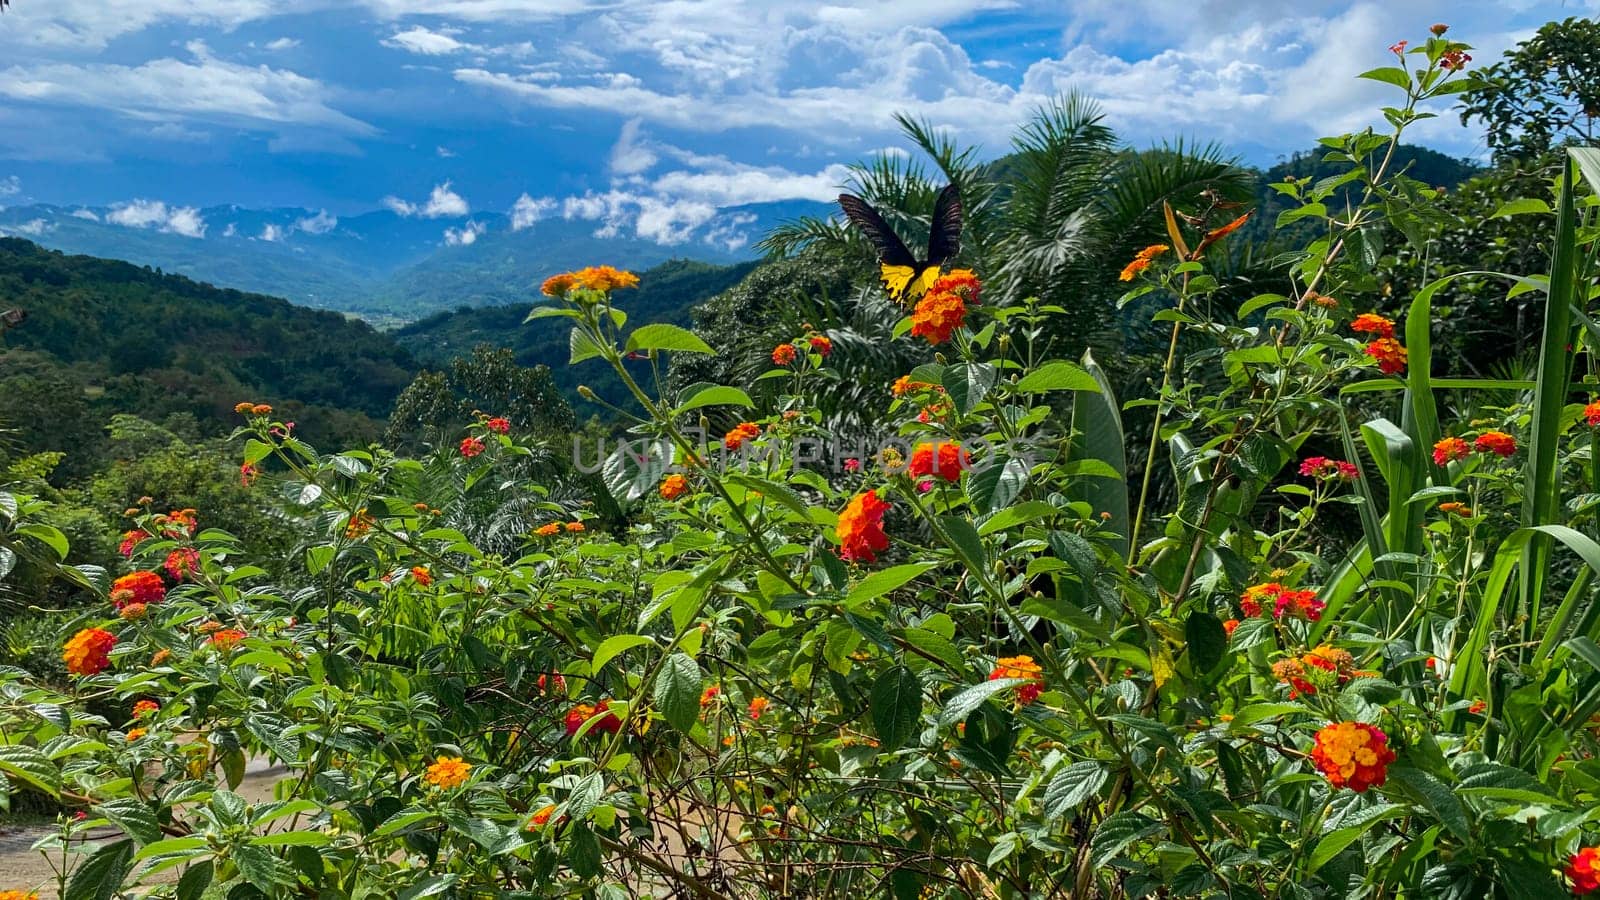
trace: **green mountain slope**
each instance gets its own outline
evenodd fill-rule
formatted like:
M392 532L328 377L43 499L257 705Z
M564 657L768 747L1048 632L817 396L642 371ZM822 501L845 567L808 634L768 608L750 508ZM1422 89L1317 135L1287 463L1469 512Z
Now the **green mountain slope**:
M217 288L121 262L61 254L20 239L0 238L0 308L23 310L27 318L6 332L0 351L0 423L20 428L25 450L66 450L69 470L80 447L103 443L100 427L114 413L132 413L197 436L225 433L239 421L232 406L245 399L273 404L312 441L357 442L377 435L379 422L417 367L411 356L388 336L340 314L294 306L285 300Z
M600 365L569 367L569 325L563 319L545 319L523 324L535 301L545 299L532 292L524 302L506 305L459 309L430 316L393 332L394 338L422 363L434 367L469 353L474 346L485 343L512 349L520 365L547 364L563 394L575 398L577 385L585 383L611 402L625 402L621 386ZM689 326L691 308L742 281L759 263L752 262L723 266L687 260L671 260L641 273L639 289L617 292L616 303L628 313L630 326L652 322L666 322ZM574 399L574 406L582 414L595 410L593 404Z

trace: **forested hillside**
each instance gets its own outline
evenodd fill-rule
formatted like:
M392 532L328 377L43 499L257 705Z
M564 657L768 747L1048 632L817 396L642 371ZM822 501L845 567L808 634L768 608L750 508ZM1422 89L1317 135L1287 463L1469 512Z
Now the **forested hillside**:
M94 465L86 448L103 445L102 427L113 413L130 413L196 437L228 432L236 422L232 406L243 398L273 404L308 437L355 443L375 436L394 399L416 371L416 363L401 346L365 323L333 313L297 307L282 299L222 289L121 262L61 254L20 239L0 239L0 307L22 310L26 318L6 332L0 352L0 424L29 426L14 438L24 451L65 450L64 472L80 472Z
M550 367L556 384L571 400L582 380L606 397L615 397L608 374L589 369L581 374L568 366L570 329L546 320L523 324L538 295L536 286L530 285L524 302L479 308L464 307L439 313L395 331L394 337L423 364L436 368L484 343L512 349L517 362L526 366L543 364ZM759 265L753 262L724 266L682 259L669 261L641 273L639 288L628 295L629 321L634 323L659 322L689 325L691 309L739 283ZM593 411L593 407L574 400L580 412Z

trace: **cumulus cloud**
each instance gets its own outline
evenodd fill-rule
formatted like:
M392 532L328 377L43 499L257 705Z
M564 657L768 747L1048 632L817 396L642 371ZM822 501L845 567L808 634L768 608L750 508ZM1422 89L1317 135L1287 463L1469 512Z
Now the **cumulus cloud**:
M7 197L17 195L21 190L21 185L20 180L15 174L4 178L0 178L0 197Z
M392 195L384 198L382 202L384 206L402 217L419 216L425 218L458 217L467 215L470 211L470 206L464 198L452 190L450 180L435 185L426 201L419 205Z
M459 228L446 228L443 233L444 241L447 246L466 246L474 244L480 236L486 233L487 227L479 222L470 220Z
M100 222L100 216L88 208L80 208L70 213L73 217L95 222Z
M282 240L286 235L285 229L275 224L268 223L264 226L260 235L259 239L266 242L277 242Z
M422 26L415 26L404 31L397 32L381 42L386 46L420 55L441 56L473 48L472 46L455 39L450 32L431 30Z
M295 228L307 234L320 235L333 230L338 224L338 218L325 210L321 210L314 215L298 219L294 224Z
M287 37L280 37L269 42L264 45L264 49L273 52L280 52L296 48L301 44L300 40Z
M116 204L104 219L109 223L139 229L150 228L191 238L204 238L207 226L197 208L189 207L169 206L164 201L138 199Z
M520 231L532 226L541 219L545 218L559 206L558 201L547 197L535 199L524 191L514 204L510 212L510 223L513 231Z

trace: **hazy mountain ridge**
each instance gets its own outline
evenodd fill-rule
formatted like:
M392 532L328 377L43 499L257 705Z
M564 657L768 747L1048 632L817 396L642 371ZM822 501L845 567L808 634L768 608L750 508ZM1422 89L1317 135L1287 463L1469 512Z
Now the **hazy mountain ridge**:
M123 260L225 287L279 296L299 304L353 313L380 324L392 325L462 306L498 305L532 300L539 280L558 271L604 262L640 271L675 258L687 257L713 263L735 263L757 258L752 245L778 221L826 209L822 204L797 201L726 208L681 243L665 244L636 236L627 226L614 236L596 236L603 222L552 217L514 228L512 218L499 212L430 218L380 210L344 217L302 207L256 210L222 205L198 210L84 207L37 204L0 209L0 234L19 236L62 252ZM703 239L707 234L720 236L720 244Z

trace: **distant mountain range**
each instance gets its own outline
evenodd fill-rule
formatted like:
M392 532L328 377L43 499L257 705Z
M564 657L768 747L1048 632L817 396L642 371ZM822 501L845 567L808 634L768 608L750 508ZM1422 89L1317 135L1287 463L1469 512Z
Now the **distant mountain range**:
M284 297L298 304L356 314L380 326L391 326L462 306L488 306L530 302L543 278L563 270L604 262L640 271L678 257L716 263L737 263L757 257L752 245L778 222L802 215L826 214L825 204L795 201L725 208L696 230L697 239L669 245L627 234L597 236L603 223L554 217L514 226L512 217L498 213L432 218L381 210L343 218L310 209L176 208L153 202L108 207L68 207L40 204L0 209L0 234L19 236L65 252L124 260L221 286Z

